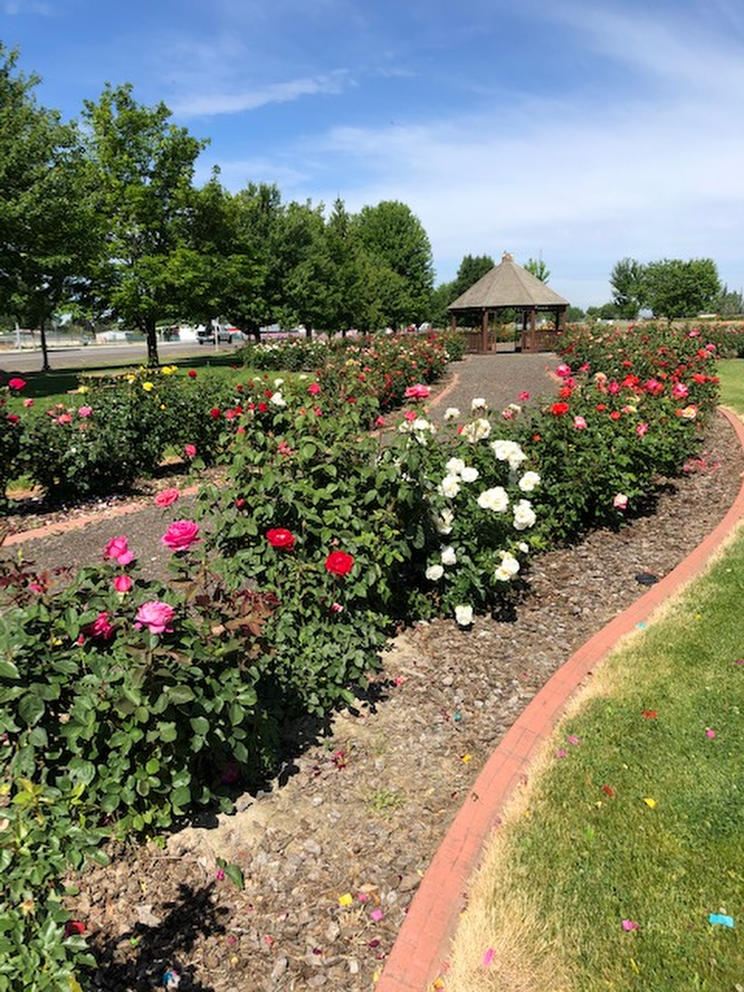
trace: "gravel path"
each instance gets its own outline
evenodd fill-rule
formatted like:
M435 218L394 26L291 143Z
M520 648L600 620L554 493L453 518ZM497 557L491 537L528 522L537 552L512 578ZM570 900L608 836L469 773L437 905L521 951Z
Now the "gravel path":
M644 591L635 578L641 572L664 576L717 524L738 490L744 461L730 425L719 415L692 470L661 495L655 516L637 519L618 531L596 531L580 544L535 558L525 598L509 622L480 617L468 632L447 621L419 624L400 635L370 685L370 697L354 712L338 713L324 737L311 725L298 728L281 774L263 793L242 795L236 815L171 836L164 851L153 844L123 849L108 868L86 871L72 906L77 919L85 921L101 967L95 988L109 992L149 992L160 984L165 968L176 966L183 976L180 988L213 992L325 989L340 992L366 992L373 987L423 873L461 802L474 800L469 789L484 761L526 703L573 650ZM468 409L473 395L483 396L498 410L522 390L549 392L548 355L471 357L453 367L450 391L438 405ZM99 556L102 542L121 531L145 541L150 509L93 535L90 551ZM82 552L83 546L55 539L30 541L26 550L46 559ZM244 892L215 877L217 855L239 864L246 875ZM162 532L162 517L157 510L157 536ZM73 541L89 542L88 532Z

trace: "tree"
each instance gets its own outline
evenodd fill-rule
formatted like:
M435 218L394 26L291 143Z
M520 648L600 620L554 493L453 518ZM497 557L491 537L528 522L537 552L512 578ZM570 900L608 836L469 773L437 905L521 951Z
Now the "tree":
M90 178L83 159L79 133L74 125L62 123L58 112L38 106L33 91L40 78L16 73L17 51L9 51L0 44L0 241L0 308L12 314L18 323L40 329L43 370L49 369L45 326L60 305L79 290L96 249L98 226L90 194Z
M649 263L645 268L645 283L648 303L655 316L678 317L689 317L712 310L721 288L715 263L712 259L699 258L685 261L677 259L665 259Z
M544 283L548 282L551 274L542 258L535 259L530 257L523 267L527 271Z
M566 321L569 323L578 323L584 320L586 315L583 309L577 306L569 306L566 311Z
M451 284L453 288L453 295L447 303L451 303L465 292L481 278L494 267L494 262L490 255L473 256L469 254L464 256L460 263L454 282Z
M723 317L730 317L744 314L744 296L741 291L729 290L726 284L724 284L713 308L716 313Z
M392 326L399 326L404 322L420 322L428 316L433 286L433 260L429 239L421 223L406 205L398 201L383 201L374 207L364 207L353 220L353 230L376 271L374 278L375 285L384 290L381 280L387 270L395 275L394 285L385 290L386 301L380 305L388 316Z
M100 312L112 312L146 333L149 365L158 364L156 321L182 312L181 279L184 273L184 249L193 248L188 235L194 207L192 184L195 159L207 143L191 136L186 129L169 124L170 112L163 102L150 109L134 102L130 83L114 88L107 84L97 104L86 100L83 117L89 128L88 152L99 193L97 207L108 234L90 292L95 308Z
M450 322L450 316L447 308L460 294L456 293L457 283L456 279L451 281L442 283L433 290L432 297L432 301L430 313L430 318L434 327L447 327Z
M640 311L646 304L647 295L645 267L633 258L625 257L616 263L610 275L610 281L613 291L613 301L617 307L619 316L629 319L635 319Z

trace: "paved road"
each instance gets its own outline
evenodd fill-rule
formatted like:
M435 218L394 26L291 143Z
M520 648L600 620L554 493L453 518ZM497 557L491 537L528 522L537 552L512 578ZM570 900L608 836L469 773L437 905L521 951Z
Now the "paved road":
M57 370L68 368L89 368L104 365L125 364L140 361L145 363L147 355L146 343L142 342L93 345L82 347L49 349L49 363L52 369ZM212 345L200 345L196 343L170 342L157 345L161 363L176 362L184 358L214 354L229 354L235 347L223 342L216 348ZM0 352L0 372L10 373L40 371L42 363L41 349L35 349L18 352Z

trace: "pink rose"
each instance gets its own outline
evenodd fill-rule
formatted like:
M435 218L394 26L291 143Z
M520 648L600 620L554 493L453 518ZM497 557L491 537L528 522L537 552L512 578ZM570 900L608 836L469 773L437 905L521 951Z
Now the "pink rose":
M195 522L187 520L179 520L171 523L166 532L161 539L161 543L175 552L187 550L202 539L198 537L199 527Z
M26 381L19 377L12 377L8 382L8 387L13 390L22 390L26 385Z
M88 636L105 640L109 640L113 637L114 631L114 626L110 623L108 610L101 612L93 623L85 627L83 632Z
M71 415L67 413L63 413L58 417L57 422L60 424L64 424L71 423L72 419Z
M521 401L528 401L530 398L531 394L527 391L523 391L519 394L518 399Z
M635 429L636 434L640 437L643 437L647 432L649 428L648 423L644 422L638 424Z
M197 450L195 445L191 444L184 444L184 453L187 458L192 458L196 456Z
M23 401L23 406L29 408L34 406L35 400L32 398L25 398Z
M78 416L84 419L89 417L93 412L91 406L81 406L78 410Z
M108 544L104 550L104 559L114 559L120 565L124 566L131 563L134 559L134 555L128 548L127 538L123 535L112 539Z
M587 423L585 419L581 416L574 416L573 427L578 430L582 430L587 427Z
M613 500L613 507L620 510L626 510L629 500L627 495L623 493L617 493Z
M689 394L689 389L684 383L680 382L676 382L672 389L672 394L675 399L682 399L686 398Z
M571 369L569 365L565 363L560 363L556 368L555 372L559 377L564 378L571 375Z
M127 575L119 575L114 580L113 584L116 591L120 593L126 593L132 588L132 579Z
M157 505L164 508L170 506L179 499L180 493L178 489L174 488L168 488L158 493L155 497L155 501Z
M313 383L308 386L307 391L310 395L315 396L321 391L321 386L317 383Z
M171 606L161 601L150 601L141 605L135 619L134 628L138 630L146 626L151 633L156 634L168 633L172 632L172 622L175 612Z
M419 383L406 388L404 398L425 399L430 395L430 388L423 384Z

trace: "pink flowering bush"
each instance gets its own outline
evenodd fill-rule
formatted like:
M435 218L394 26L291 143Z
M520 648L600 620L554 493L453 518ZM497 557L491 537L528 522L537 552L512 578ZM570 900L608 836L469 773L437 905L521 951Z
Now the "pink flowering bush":
M3 612L0 621L0 778L6 781L23 779L59 790L83 789L86 803L119 830L165 827L197 805L232 806L221 778L221 769L229 765L249 780L272 767L285 703L274 673L273 653L263 633L277 599L243 583L228 591L209 569L194 572L189 583L168 587L142 579L133 560L122 575L118 558L133 553L123 535L109 542L101 565L83 569L69 585L50 586L24 567L3 565ZM136 548L138 558L147 550Z

